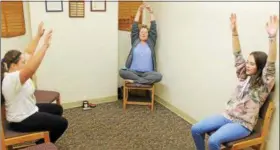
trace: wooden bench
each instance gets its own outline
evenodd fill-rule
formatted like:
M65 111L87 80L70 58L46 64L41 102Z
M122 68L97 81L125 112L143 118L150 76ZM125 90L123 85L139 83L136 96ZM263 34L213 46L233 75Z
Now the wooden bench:
M9 126L9 125L6 119L6 114L5 107L3 104L1 107L1 118L2 116L1 125L1 131L2 129L1 135L1 139L4 138L3 143L5 143L1 145L4 147L11 146L17 144L23 143L27 141L35 141L40 139L44 139L45 142L50 142L49 135L50 134L46 131L38 132L16 132L10 129ZM60 96L59 92L52 91L36 90L34 94L38 103L51 103L55 101L56 101L57 104L60 104Z
M258 122L253 131L249 136L242 139L231 142L225 143L223 143L223 147L222 150L241 150L247 148L253 148L259 150L264 150L267 137L269 130L271 120L275 107L275 105L271 98L272 94L271 94L267 100L263 105L260 110ZM213 132L209 132L208 135L212 135L215 131L211 131Z
M126 110L126 105L146 105L150 106L152 112L154 109L154 103L155 97L154 99L155 89L154 85L150 85L136 84L124 82L123 91L123 109ZM147 102L137 101L130 101L129 90L141 90L150 91L151 93L150 92L150 97L151 101Z

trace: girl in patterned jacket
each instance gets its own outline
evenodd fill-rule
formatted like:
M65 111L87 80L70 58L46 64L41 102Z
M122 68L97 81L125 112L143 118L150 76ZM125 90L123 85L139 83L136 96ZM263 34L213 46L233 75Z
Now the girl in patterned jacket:
M278 23L278 16L271 16L269 21L266 25L266 29L269 37L269 51L268 55L261 51L255 51L251 53L246 62L243 57L241 51L238 34L235 14L231 14L230 20L231 22L233 51L235 59L236 74L239 82L232 96L228 102L225 112L220 115L215 115L202 120L194 125L191 130L192 134L197 150L205 150L204 138L206 133L216 130L216 132L209 137L208 146L210 150L219 150L222 143L234 141L245 137L251 134L252 131L258 120L259 111L273 88L275 83L275 63L277 55L276 47L277 33L279 24Z

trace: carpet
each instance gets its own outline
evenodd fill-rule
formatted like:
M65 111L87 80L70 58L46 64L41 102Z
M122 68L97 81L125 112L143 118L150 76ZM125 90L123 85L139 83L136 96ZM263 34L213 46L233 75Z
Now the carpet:
M81 108L75 108L64 110L64 117L68 118L69 124L68 128L61 138L55 143L60 150L194 150L194 144L192 139L190 130L192 125L190 124L160 104L156 102L154 112L151 112L148 106L144 106L128 105L126 112L123 111L122 106L122 101L117 101L115 102L99 104L96 108L85 111Z

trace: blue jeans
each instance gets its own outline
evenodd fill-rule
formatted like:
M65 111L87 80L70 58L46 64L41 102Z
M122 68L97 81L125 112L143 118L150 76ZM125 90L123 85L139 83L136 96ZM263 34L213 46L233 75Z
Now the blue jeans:
M193 125L191 130L192 134L196 147L197 150L205 150L205 143L204 141L205 137L205 133L210 132L216 130L216 132L209 137L208 145L209 149L210 150L220 150L221 145L222 143L234 141L245 137L249 135L250 135L251 131L246 128L238 123L234 123L230 120L229 120L222 115L216 115L207 118Z

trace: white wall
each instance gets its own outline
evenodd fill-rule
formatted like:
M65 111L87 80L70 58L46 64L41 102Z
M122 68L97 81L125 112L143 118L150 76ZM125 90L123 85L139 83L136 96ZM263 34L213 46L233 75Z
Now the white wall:
M30 19L29 14L29 5L26 1L25 3L23 3L24 12L24 16L26 28L26 32L25 35L9 38L2 38L1 36L1 58L3 58L5 54L8 50L15 49L22 51L26 48L27 44L31 39Z
M116 62L118 61L118 26L117 22L118 10L118 3L107 3L107 12L90 12L90 3L85 1L85 18L69 18L68 2L63 2L64 12L56 13L46 13L44 0L43 2L30 2L30 16L32 31L32 35L36 34L38 24L42 21L44 21L47 29L53 28L52 44L47 53L37 73L38 88L42 89L57 90L61 93L63 103L83 100L85 97L91 99L114 96L117 95L117 74L118 67Z
M251 51L260 50L268 52L268 36L265 29L265 24L270 14L278 14L279 10L278 3L256 3L210 2L198 3L186 2L177 3L173 2L150 3L153 7L158 25L158 34L157 53L158 69L163 75L163 80L157 87L156 91L157 95L192 117L197 121L211 114L222 112L225 107L226 100L228 100L236 85L236 80L234 64L234 60L232 52L231 33L229 25L229 19L231 11L237 13L238 21L238 26L243 53L246 58ZM268 147L269 150L274 150L279 149L278 141L279 139L279 109L278 105L279 93L279 85L277 84L275 99L277 108L274 116ZM279 70L277 70L277 83L279 83Z
M130 32L124 31L120 31L119 29L118 34L118 67L119 69L125 66L125 62L129 53L131 47L130 38ZM122 86L123 82L123 80L118 74L118 85L119 87Z

